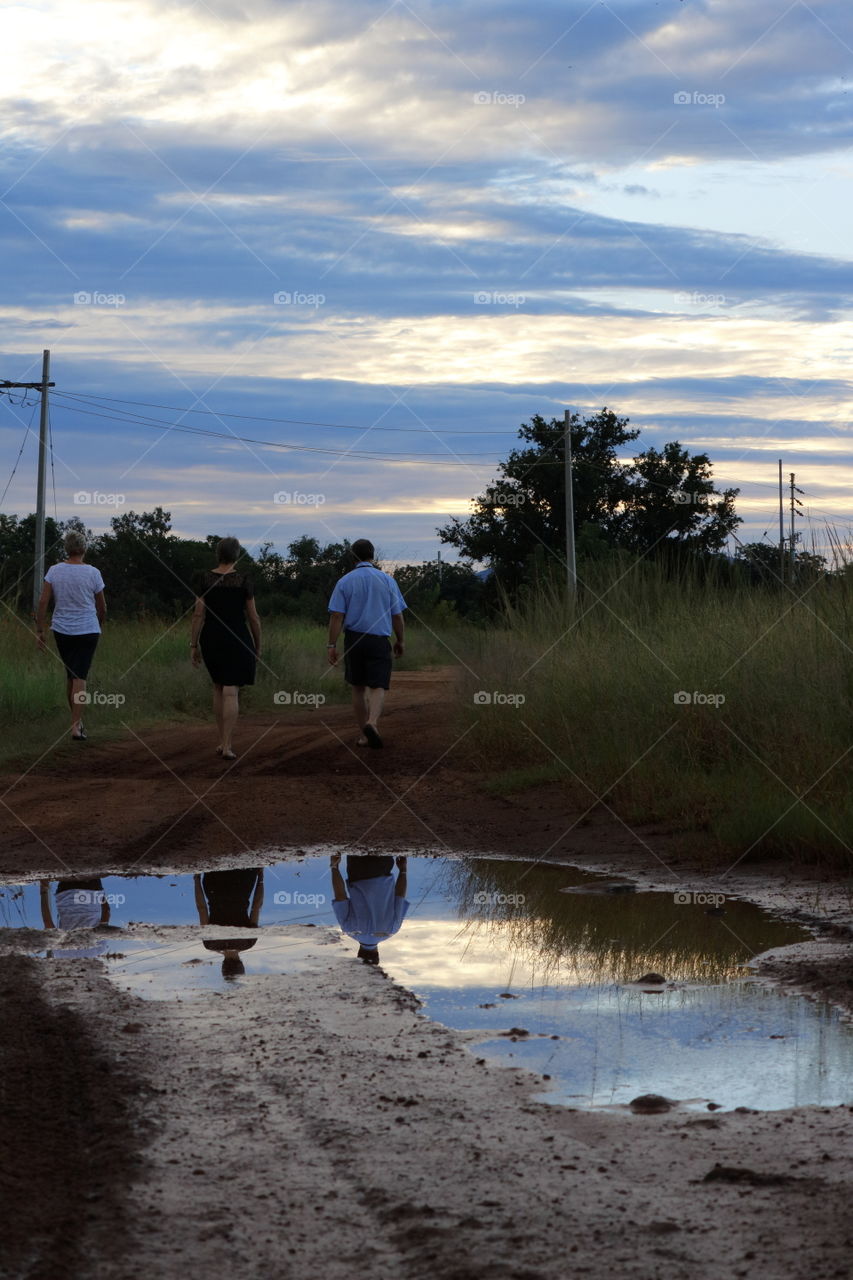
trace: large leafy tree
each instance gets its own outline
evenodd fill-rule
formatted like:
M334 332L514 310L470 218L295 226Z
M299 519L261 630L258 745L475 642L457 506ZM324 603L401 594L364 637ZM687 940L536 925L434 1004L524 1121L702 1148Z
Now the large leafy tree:
M740 521L734 511L735 489L717 493L712 482L710 461L705 454L691 455L676 442L635 455L631 462L623 461L620 451L637 439L639 432L606 407L590 417L571 416L574 516L579 555L599 555L616 547L643 554L674 546L701 552L717 552ZM525 447L514 449L498 469L498 478L473 501L473 514L465 521L455 518L437 532L442 541L456 547L466 559L488 564L510 591L542 573L561 575L565 543L564 422L536 415L518 431Z

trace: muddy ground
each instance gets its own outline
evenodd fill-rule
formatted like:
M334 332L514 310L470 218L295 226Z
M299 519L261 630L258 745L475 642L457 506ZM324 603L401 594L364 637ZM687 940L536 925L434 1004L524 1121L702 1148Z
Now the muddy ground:
M754 1275L811 1279L849 1274L853 1229L849 1221L851 1107L811 1108L788 1112L642 1115L575 1112L534 1100L543 1080L479 1060L459 1035L420 1017L415 999L379 971L360 964L324 930L305 930L311 963L300 970L177 1001L144 1000L116 988L96 960L31 960L10 944L0 959L0 1082L7 1140L0 1175L4 1207L0 1275L31 1278L285 1277L542 1280L576 1274L694 1280ZM236 766L217 761L210 725L159 728L121 742L62 745L26 772L9 769L0 784L0 870L4 877L187 869L237 863L255 849L326 845L395 850L464 850L571 861L656 884L720 882L677 832L622 827L602 808L585 815L568 812L555 789L504 801L481 792L479 766L452 725L452 672L397 675L384 726L388 749L368 754L356 748L346 708L249 718L240 726ZM849 895L844 885L823 886L803 875L741 867L730 873L727 890L816 917L828 929L803 951L768 962L768 972L821 992L824 973L833 1000L850 1007Z

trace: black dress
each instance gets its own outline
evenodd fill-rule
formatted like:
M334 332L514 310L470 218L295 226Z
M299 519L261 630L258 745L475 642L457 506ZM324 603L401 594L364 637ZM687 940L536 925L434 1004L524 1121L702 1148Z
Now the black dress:
M214 683L222 685L244 686L255 684L256 655L245 615L246 602L254 596L253 586L247 576L232 570L227 575L210 571L206 573L200 586L199 594L205 603L206 611L199 643L205 665Z

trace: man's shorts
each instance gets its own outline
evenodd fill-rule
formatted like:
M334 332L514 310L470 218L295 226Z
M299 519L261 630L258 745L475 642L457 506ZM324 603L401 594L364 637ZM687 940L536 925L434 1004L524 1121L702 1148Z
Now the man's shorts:
M388 689L390 685L392 662L392 647L388 637L374 634L346 630L344 638L345 681L351 685Z

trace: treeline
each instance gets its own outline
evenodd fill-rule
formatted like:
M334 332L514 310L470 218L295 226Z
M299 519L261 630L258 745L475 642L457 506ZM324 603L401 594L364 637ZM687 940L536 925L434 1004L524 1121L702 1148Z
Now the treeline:
M215 550L223 531L200 540L182 539L171 532L171 513L159 507L150 512L128 512L111 519L109 532L95 534L76 516L62 523L48 517L45 528L46 567L63 558L63 536L71 528L81 529L88 541L87 560L100 568L106 582L109 609L114 615L140 618L180 616L192 603L202 574L216 563ZM348 541L321 545L314 537L304 536L292 541L283 556L267 542L253 555L241 547L240 568L252 576L260 613L326 620L329 596L337 579L352 567ZM428 563L398 567L395 574L414 617L459 616L473 619L481 615L484 594L482 578L468 565ZM0 592L8 606L29 612L32 600L35 516L0 515Z

